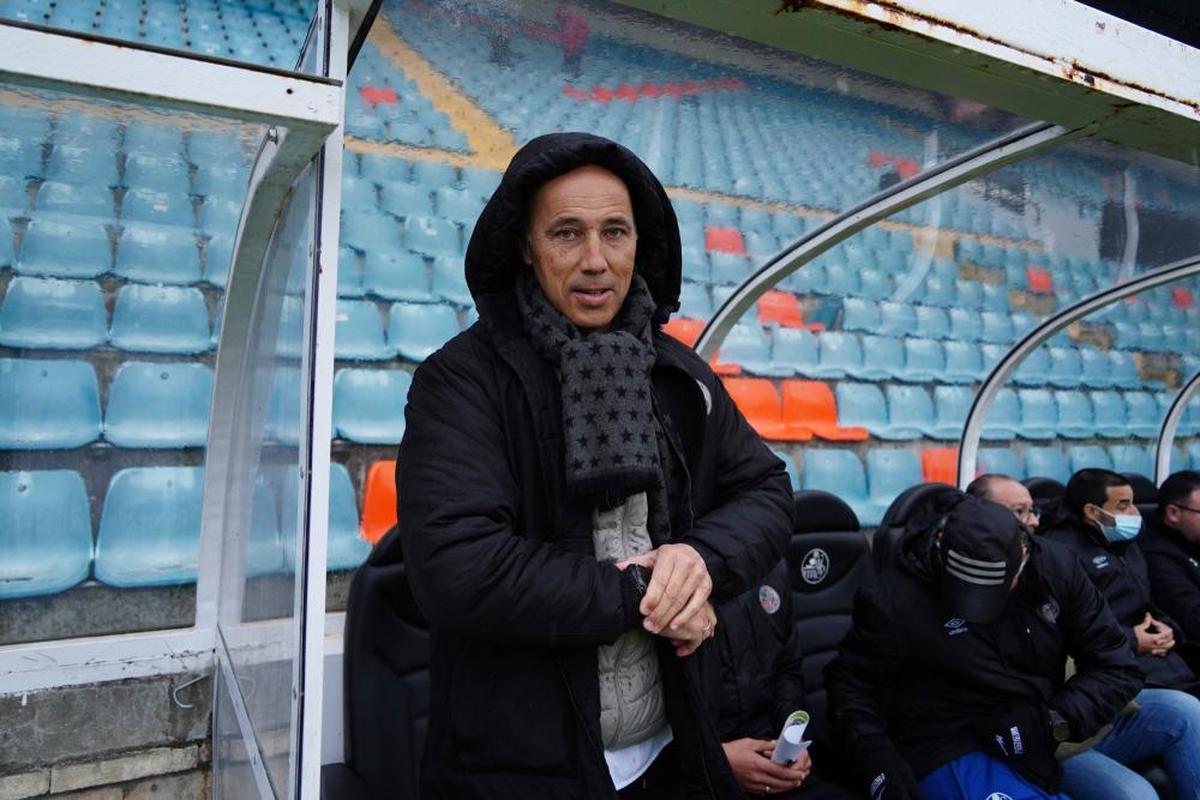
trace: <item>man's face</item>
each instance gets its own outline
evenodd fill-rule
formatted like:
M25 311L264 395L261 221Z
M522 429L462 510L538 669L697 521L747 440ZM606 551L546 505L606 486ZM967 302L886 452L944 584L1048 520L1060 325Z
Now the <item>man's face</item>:
M1016 480L998 478L989 481L986 498L1009 509L1029 532L1033 532L1039 524L1039 518L1035 504L1027 488Z
M1179 504L1168 504L1163 511L1163 519L1168 526L1177 530L1188 540L1194 543L1200 544L1200 488L1192 492Z
M584 166L559 176L540 187L533 200L527 241L522 245L522 256L533 271L543 291L554 307L581 330L607 330L624 303L634 272L636 249L636 231L629 192L623 181L608 170L595 166Z
M1085 518L1099 525L1112 525L1116 524L1114 517L1118 515L1141 515L1134 502L1134 494L1132 486L1126 485L1125 486L1107 487L1106 502L1101 506L1090 504L1086 505L1083 510Z

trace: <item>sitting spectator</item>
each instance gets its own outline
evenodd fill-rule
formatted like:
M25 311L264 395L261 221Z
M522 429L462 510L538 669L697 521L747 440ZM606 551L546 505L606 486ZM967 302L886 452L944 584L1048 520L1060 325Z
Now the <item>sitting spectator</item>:
M1148 567L1153 595L1157 604L1177 621L1192 648L1191 663L1194 670L1200 660L1194 646L1200 639L1200 471L1181 471L1169 476L1159 489L1159 506L1140 542Z
M1075 800L1111 800L1115 798L1155 800L1157 793L1146 780L1128 766L1155 757L1163 758L1180 798L1196 797L1200 782L1197 766L1200 762L1200 701L1177 690L1147 688L1138 693L1131 707L1117 717L1113 724L1083 744L1064 744L1057 753L1062 761L1064 791ZM1004 505L1025 525L1036 527L1036 515L1032 513L1033 499L1021 483L1007 476L990 474L978 477L967 489L969 494Z
M826 671L832 723L872 800L986 797L998 792L1014 798L1053 798L1062 776L1054 753L1061 742L1090 738L1117 716L1142 685L1134 657L1105 602L1071 554L1059 546L1032 537L1007 507L959 494L948 499L949 509L932 525L910 525L897 544L896 567L881 574L879 586L859 592L850 632ZM1068 680L1065 675L1068 656L1074 658L1077 670Z
M770 761L779 733L789 713L806 708L802 656L793 621L790 573L786 562L781 562L758 586L717 608L717 643L721 661L720 714L717 728L727 757L738 781L749 794L778 796L808 800L851 800L853 795L815 774L809 750L788 767Z
M1062 502L1054 518L1045 522L1038 532L1074 551L1094 584L1105 598L1135 652L1149 687L1178 689L1197 693L1197 678L1176 649L1176 643L1183 640L1183 632L1176 622L1156 605L1151 594L1147 563L1137 542L1142 521L1134 500L1133 488L1126 477L1109 470L1090 468L1075 473L1068 482Z

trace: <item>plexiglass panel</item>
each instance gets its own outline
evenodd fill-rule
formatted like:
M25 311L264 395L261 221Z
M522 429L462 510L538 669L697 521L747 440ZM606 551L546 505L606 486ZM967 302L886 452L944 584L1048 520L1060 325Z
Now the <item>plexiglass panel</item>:
M211 2L207 0L148 0L144 2L105 2L101 0L72 0L68 2L47 2L43 0L5 0L0 6L0 22L7 20L45 26L55 29L149 45L233 60L255 65L294 69L306 39L317 5L316 0L279 0L269 3L234 0L230 2Z
M250 757L240 732L230 694L230 688L219 667L216 674L213 716L213 758L214 764L213 797L217 800L262 800L258 790Z
M0 94L0 518L0 643L188 626L194 618L201 494L215 346L234 230L244 199L251 156L264 127L53 92L6 90Z

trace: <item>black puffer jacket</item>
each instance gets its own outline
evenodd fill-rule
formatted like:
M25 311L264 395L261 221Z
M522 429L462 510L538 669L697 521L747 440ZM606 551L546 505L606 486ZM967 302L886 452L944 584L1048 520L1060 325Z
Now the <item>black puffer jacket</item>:
M664 321L677 304L681 260L677 225L667 197L649 170L626 149L588 134L563 134L536 139L519 152L478 222L466 256L467 276L481 320L425 361L414 375L397 472L400 528L414 594L431 623L431 716L420 784L425 798L610 798L615 795L600 742L597 648L641 624L627 574L595 559L591 506L565 494L560 391L555 371L535 353L524 333L511 291L519 260L516 239L530 195L542 182L586 163L601 164L621 177L630 188L638 231L637 265L658 303L657 321ZM792 522L791 494L784 467L759 440L706 364L689 349L658 331L652 383L657 409L669 418L669 436L686 469L668 489L672 532L702 553L714 581L714 601L726 600L752 585L780 560ZM713 721L716 710L702 689L717 656L710 643L681 661L664 642L660 649L667 714L683 764L688 797L741 797L722 752Z
M935 583L928 531L912 530L900 542L898 568L884 571L876 588L859 591L852 628L825 672L832 725L857 764L867 764L880 742L888 742L908 762L918 779L954 759L989 746L980 732L980 721L1002 719L1019 707L1055 708L1071 723L1073 738L1081 741L1109 723L1140 688L1142 679L1122 633L1102 598L1070 552L1053 543L1035 540L1030 544L1030 558L1002 619L988 625L968 624L944 609ZM1068 682L1064 676L1067 656L1074 656L1077 672ZM1052 745L1036 757L1053 762ZM1036 774L1024 773L1028 779L1045 784Z
M782 562L751 590L717 608L718 620L716 643L721 653L721 683L714 690L719 692L721 702L718 728L722 742L747 737L772 740L777 737L784 721L791 712L805 708L803 656L795 630L789 569L786 562Z
M1160 520L1146 519L1148 528L1139 539L1139 545L1146 560L1153 597L1157 605L1175 620L1192 646L1200 644L1200 545L1188 541L1177 531L1164 526Z
M1186 639L1180 625L1155 603L1151 590L1147 563L1139 544L1141 537L1129 542L1109 543L1097 529L1065 511L1043 529L1039 529L1039 534L1067 547L1077 555L1089 577L1104 597L1118 622L1123 628L1132 652L1137 653L1137 639L1132 627L1141 624L1146 613L1174 629L1177 642L1181 645ZM1162 657L1146 654L1137 656L1137 661L1145 676L1147 685L1192 691L1196 690L1196 677L1178 651L1173 651Z

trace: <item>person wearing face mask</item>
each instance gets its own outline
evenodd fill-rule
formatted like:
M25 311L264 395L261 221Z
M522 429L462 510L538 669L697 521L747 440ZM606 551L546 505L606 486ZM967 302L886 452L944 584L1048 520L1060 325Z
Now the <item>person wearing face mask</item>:
M1137 541L1143 521L1134 502L1133 488L1126 478L1110 470L1090 468L1078 471L1069 479L1058 513L1038 530L1040 534L1073 550L1080 559L1090 578L1107 601L1136 654L1148 687L1178 689L1194 694L1200 689L1196 676L1177 651L1177 644L1183 640L1183 630L1154 602L1146 561Z

